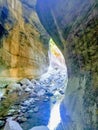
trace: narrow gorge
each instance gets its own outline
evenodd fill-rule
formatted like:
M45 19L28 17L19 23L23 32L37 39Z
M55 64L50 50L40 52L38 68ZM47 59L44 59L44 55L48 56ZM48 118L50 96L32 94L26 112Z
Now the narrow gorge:
M77 0L32 0L0 0L0 130L98 130L98 43L97 45L98 37L98 0Z

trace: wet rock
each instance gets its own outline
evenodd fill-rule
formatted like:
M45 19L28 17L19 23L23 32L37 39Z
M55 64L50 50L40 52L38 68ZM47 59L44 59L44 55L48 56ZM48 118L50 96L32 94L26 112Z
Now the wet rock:
M46 98L42 101L46 102L49 101L49 98Z
M56 100L52 101L53 104L57 103L56 102Z
M53 98L52 101L53 104L57 103L56 102L56 98Z
M53 84L53 86L52 84L49 88L49 90L52 94L53 91L57 90L57 86Z
M27 113L25 113L24 117L28 119L31 118L31 115Z
M36 112L32 109L27 112L31 113Z
M53 93L50 92L46 92L46 95L50 97L53 96Z
M27 121L27 118L23 116L22 117L18 117L18 121L19 123L23 123L23 122Z
M21 103L21 106L25 107L30 105L30 103L27 99L26 101Z
M27 111L26 107L22 107L21 110L22 113L25 113Z
M10 109L8 113L8 115L11 115L17 111L14 109Z
M33 84L37 84L37 81L34 79L31 80L31 81Z
M35 127L34 127L31 129L29 130L49 130L48 127L44 126L37 126Z
M39 111L39 108L36 106L33 110L35 113Z
M22 94L22 92L20 90L18 93L18 96L21 96Z
M26 117L22 117L21 120L21 122L23 122L27 121L27 118Z
M1 100L5 100L7 97L6 96L2 96L1 99Z
M22 85L22 88L25 89L27 88L27 85L23 84L25 85Z
M25 78L23 79L19 82L23 85L30 85L31 84L30 80L29 80Z
M45 94L45 90L44 89L40 89L42 90L38 91L37 95L39 96L43 96Z
M25 90L25 92L30 92L31 90L31 89L27 87Z
M12 112L8 112L7 115L8 116L12 116L14 114Z
M34 89L34 92L37 93L39 93L37 92L41 90L41 86L37 85Z
M58 92L63 95L64 95L64 92L61 90Z
M35 108L37 106L34 104L33 103L32 108Z
M27 86L31 89L35 88L34 87L34 85L32 83Z
M4 126L5 122L6 121L0 120L0 127Z
M35 98L35 101L39 101L40 99L39 98Z

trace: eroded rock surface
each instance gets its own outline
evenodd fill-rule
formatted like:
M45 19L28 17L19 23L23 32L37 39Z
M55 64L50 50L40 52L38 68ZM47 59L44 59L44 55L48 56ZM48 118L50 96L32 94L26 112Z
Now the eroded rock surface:
M70 0L72 1L66 0L47 0L47 5L45 1L46 0L38 0L37 3L37 11L42 24L55 42L58 45L65 57L66 64L67 64L69 80L67 89L65 95L65 101L64 99L63 104L61 107L62 114L62 118L64 125L64 130L84 130L91 129L89 130L98 129L98 101L96 100L98 97L98 61L98 47L97 43L98 39L97 40L98 30L98 1L94 0L84 0L86 1L81 0L75 1L77 0Z
M7 0L2 0L4 1L0 1L0 77L9 77L16 78L29 77L29 78L38 76L42 74L43 72L47 71L48 63L48 36L47 34L40 23L35 10L35 5L36 1L34 0L25 1L21 0L13 0L15 1Z

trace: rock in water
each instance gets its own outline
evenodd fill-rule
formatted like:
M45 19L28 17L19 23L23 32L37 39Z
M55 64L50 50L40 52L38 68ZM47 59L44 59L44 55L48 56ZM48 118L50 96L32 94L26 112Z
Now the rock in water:
M28 85L32 83L29 81L30 80L25 78L23 79L19 82L23 85Z
M21 84L14 83L12 83L7 86L7 91L9 91L9 93L22 91L22 89L20 85Z
M19 124L15 121L14 121L10 118L9 118L6 123L4 129L5 130L23 130Z
M49 130L48 127L44 126L36 126L38 127L34 127L31 129L29 130Z
M1 120L0 121L0 127L4 126L5 121Z

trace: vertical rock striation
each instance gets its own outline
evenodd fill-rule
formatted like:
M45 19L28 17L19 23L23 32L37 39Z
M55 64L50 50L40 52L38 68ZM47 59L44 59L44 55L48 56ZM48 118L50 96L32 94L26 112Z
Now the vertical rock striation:
M97 43L98 39L97 34L98 36L98 1L96 0L84 0L86 1L81 0L75 1L77 0L70 0L72 1L66 0L37 0L37 12L41 22L49 34L57 44L63 53L64 54L67 65L68 70L69 80L67 89L65 93L65 98L62 104L61 105L61 115L64 128L64 130L97 130L98 128L98 74L98 47Z
M0 3L0 77L12 77L16 78L29 77L27 78L35 77L40 75L47 70L48 64L48 45L49 37L41 25L36 13L35 8L36 1L34 0L28 0L30 1L24 0L1 0Z

